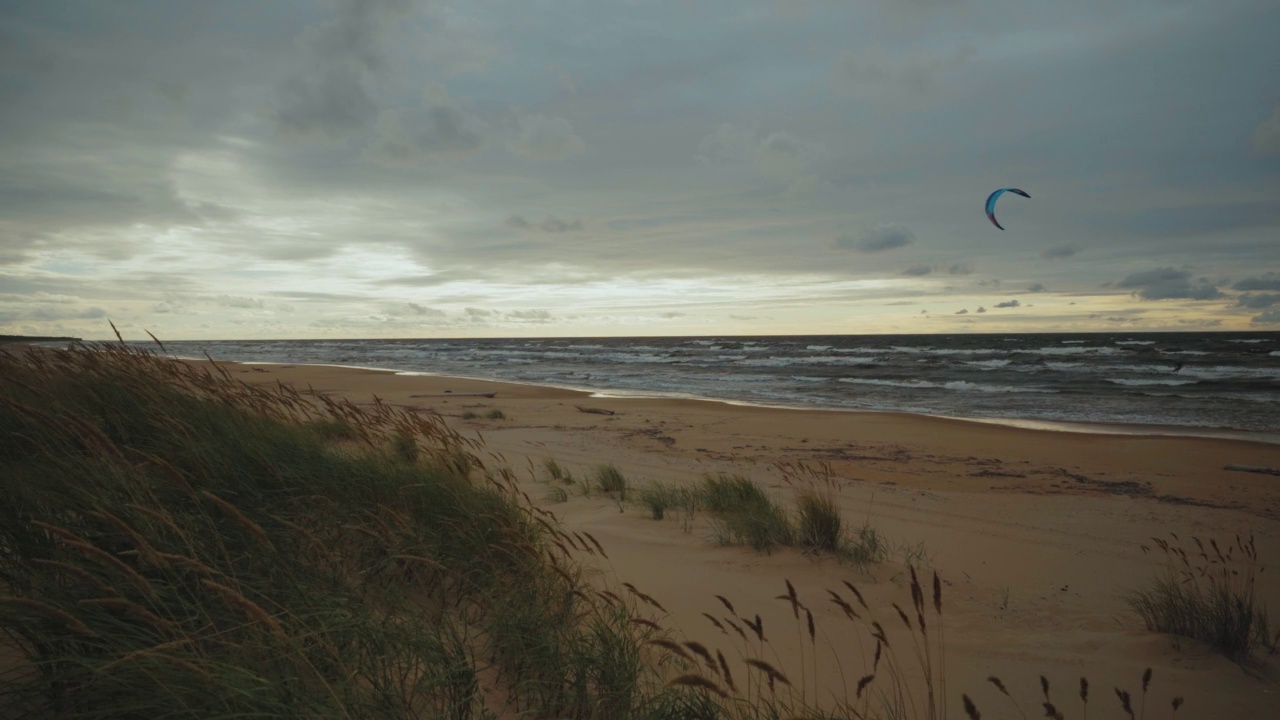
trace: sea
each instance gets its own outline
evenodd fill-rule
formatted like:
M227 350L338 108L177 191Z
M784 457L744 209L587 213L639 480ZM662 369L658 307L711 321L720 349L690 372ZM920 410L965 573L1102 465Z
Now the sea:
M1280 332L755 336L463 339L236 340L166 342L166 355L257 363L316 364L381 369L409 374L434 374L572 388L607 396L700 398L747 404L846 411L893 411L1035 427L1117 432L1226 436L1280 443Z

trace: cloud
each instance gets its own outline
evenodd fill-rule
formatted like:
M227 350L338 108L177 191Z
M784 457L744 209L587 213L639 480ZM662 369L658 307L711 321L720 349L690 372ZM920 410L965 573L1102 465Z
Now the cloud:
M383 312L387 315L395 317L424 317L441 318L447 315L444 311L434 308L416 303L410 302L406 303L390 305L384 307Z
M284 82L279 89L275 115L279 127L283 132L305 135L317 134L331 136L341 136L366 126L377 116L378 106L369 93L363 73L359 69L343 63L317 69L307 74L299 75Z
M1262 324L1269 325L1280 324L1280 308L1276 308L1252 317L1250 321L1254 324Z
M525 322L544 323L552 320L552 314L545 310L526 310L522 311L512 311L507 313L507 317L517 320Z
M209 301L218 306L245 309L264 309L264 304L263 300L256 298L241 297L225 295L220 295L209 298Z
M1129 274L1117 284L1117 287L1134 289L1136 294L1143 299L1151 300L1168 299L1185 299L1206 300L1219 298L1223 295L1215 286L1203 278L1194 284L1190 281L1191 272L1167 267Z
M1027 288L1028 292L1035 293L1045 292L1047 288L1041 283L1031 283Z
M514 135L508 142L508 147L513 153L532 160L545 161L564 159L585 153L586 145L569 122L563 117L534 114L520 116L517 120L517 127Z
M847 234L840 236L836 241L836 246L840 248L853 249L863 252L871 253L880 252L907 246L915 240L915 234L904 226L893 224L882 224L856 235Z
M1257 228L1270 228L1280 224L1280 204L1268 200L1250 201L1246 200L1236 201L1230 201L1180 205L1165 205L1149 207L1135 211L1127 211L1105 220L1108 226L1125 229L1140 235L1163 239L1210 234L1238 229Z
M575 219L573 222L569 223L554 217L549 217L542 222L540 226L543 231L550 233L560 233L581 230L582 226L580 219Z
M300 38L306 59L298 70L279 85L274 100L274 116L279 130L288 133L339 136L363 128L377 117L378 107L369 86L386 68L386 40L396 18L412 7L408 0L346 0L340 4L338 18L309 27Z
M1273 273L1268 273L1265 275L1245 278L1235 283L1232 287L1237 290L1246 291L1255 291L1280 290L1280 275Z
M1041 254L1044 258L1052 260L1070 258L1077 254L1079 251L1076 247L1069 245L1059 245L1043 250Z
M519 214L513 214L506 219L505 224L511 227L521 230L531 230L536 229L548 233L560 233L583 230L583 225L580 219L574 219L571 223L553 216L549 216L537 225L532 224L523 216Z
M805 176L805 172L823 153L823 145L806 140L786 131L775 131L763 136L758 126L743 128L728 123L720 125L711 133L700 140L697 149L696 158L700 163L725 165L740 164L751 164L761 176L789 182L800 182L811 185L820 184L822 180Z
M995 308L1016 308L1021 306L1020 301L1016 299L1012 299L1007 301L1001 302L994 305Z
M553 62L548 65L548 70L556 79L562 91L569 95L576 95L578 91L577 81L573 74L564 67L558 63Z
M960 310L955 312L954 314L960 315L964 315L969 313L968 309L962 309Z
M970 265L957 263L948 266L921 264L913 265L904 270L902 274L908 276L925 276L937 272L944 272L950 275L966 275L970 274L974 271Z
M487 124L464 102L451 98L445 85L433 81L424 89L420 106L412 109L400 108L386 111L378 118L378 134L368 151L371 157L389 165L402 165L449 156L465 156L481 149L486 140Z
M1252 309L1261 309L1271 307L1280 303L1280 293L1265 294L1258 294L1246 293L1237 298L1236 306Z
M978 306L980 307L976 308L975 312L979 314L986 313L987 309L982 306Z
M0 310L0 322L5 324L21 322L53 322L67 320L96 319L106 318L108 314L104 309L96 306L78 309L61 307L36 306L38 307L26 307L15 310Z
M1251 136L1252 147L1257 153L1266 155L1275 154L1280 154L1280 105L1278 105L1271 116L1258 125Z
M956 71L975 55L976 49L967 45L949 53L939 54L921 54L894 56L877 43L857 51L845 49L840 52L831 73L831 84L837 92L858 97L872 97L882 100L919 100L938 93L946 87L941 80L947 73Z

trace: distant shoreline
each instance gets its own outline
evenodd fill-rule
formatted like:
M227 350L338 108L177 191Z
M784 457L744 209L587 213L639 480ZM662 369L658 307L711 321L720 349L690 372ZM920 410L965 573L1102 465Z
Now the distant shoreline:
M46 342L82 342L81 338L73 337L39 336L0 335L0 343L23 343Z

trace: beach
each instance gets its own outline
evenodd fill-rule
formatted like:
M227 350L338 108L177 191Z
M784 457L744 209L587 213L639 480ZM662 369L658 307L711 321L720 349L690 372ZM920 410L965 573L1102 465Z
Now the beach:
M601 396L560 388L330 366L221 363L233 376L252 384L286 384L372 405L376 401L443 416L461 434L482 440L487 466L510 468L532 503L552 513L570 530L592 534L608 557L587 557L604 585L632 584L660 604L653 620L726 655L744 641L706 617L726 618L726 598L740 617L759 615L769 639L768 658L811 698L846 694L870 667L874 646L828 595L847 581L859 589L890 631L903 629L891 603L910 608L908 560L928 579L935 570L941 580L949 710L958 716L962 692L988 717L1017 717L1014 706L987 678L998 677L1021 707L1040 715L1041 675L1050 681L1054 702L1071 717L1080 716L1079 678L1092 682L1090 717L1123 717L1115 688L1131 692L1136 710L1145 669L1152 668L1146 716L1168 717L1174 696L1186 697L1178 718L1267 718L1280 710L1273 660L1248 672L1199 644L1148 631L1123 599L1126 592L1145 586L1164 565L1151 538L1215 539L1225 547L1252 534L1262 563L1280 556L1280 476L1225 467L1280 468L1280 445L1215 438L1050 431L905 414L784 409L685 399ZM708 473L736 473L754 479L784 499L793 491L786 468L804 464L832 481L846 523L874 528L891 549L887 561L862 568L785 548L767 554L715 544L702 517L653 519L644 508L597 494L555 491L542 468L548 458L581 477L603 464L615 464L633 488L652 482L691 484ZM1280 576L1265 571L1258 578L1258 595L1280 610ZM807 638L806 617L786 599L788 581L815 621L816 641ZM912 666L902 633L897 652L909 676Z

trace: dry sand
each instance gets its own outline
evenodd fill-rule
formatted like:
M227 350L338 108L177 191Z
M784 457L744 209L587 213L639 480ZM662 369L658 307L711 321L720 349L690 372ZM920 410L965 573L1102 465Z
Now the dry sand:
M760 614L771 646L748 652L780 667L811 698L842 694L867 672L874 643L826 597L846 579L860 588L886 628L908 673L915 667L904 630L890 602L911 608L902 562L913 553L943 578L949 715L961 718L960 693L969 694L986 718L1020 716L985 678L998 675L1032 718L1042 716L1039 675L1049 678L1054 701L1070 717L1080 717L1079 677L1090 679L1090 718L1124 717L1114 687L1140 695L1143 670L1154 669L1146 717L1169 717L1171 697L1186 696L1177 718L1280 718L1280 667L1274 659L1249 673L1195 643L1148 632L1121 595L1153 578L1161 564L1140 549L1153 536L1179 535L1233 541L1237 534L1254 534L1262 561L1280 559L1280 476L1223 470L1227 464L1280 468L1280 446L1232 440L1043 431L901 414L787 410L688 400L592 397L577 391L466 379L320 366L230 365L231 372L249 382L282 382L368 403L375 395L386 402L438 413L527 478L549 457L581 477L605 462L615 464L635 486L648 481L693 482L709 471L742 473L788 495L778 463L827 463L838 482L846 520L875 527L896 548L893 560L863 570L788 550L765 556L746 549L715 546L702 517L687 527L677 518L654 521L641 508L572 493L567 503L550 500L550 486L530 479L525 488L537 504L554 512L569 530L588 531L604 545L609 560L593 560L607 584L632 583L664 605L653 619L731 657L740 685L746 676L742 640L716 629L702 614L729 615L714 595L728 597L740 617ZM817 650L784 600L784 580L790 580L816 619ZM1280 613L1279 572L1262 574L1260 593ZM482 418L496 408L506 419Z

